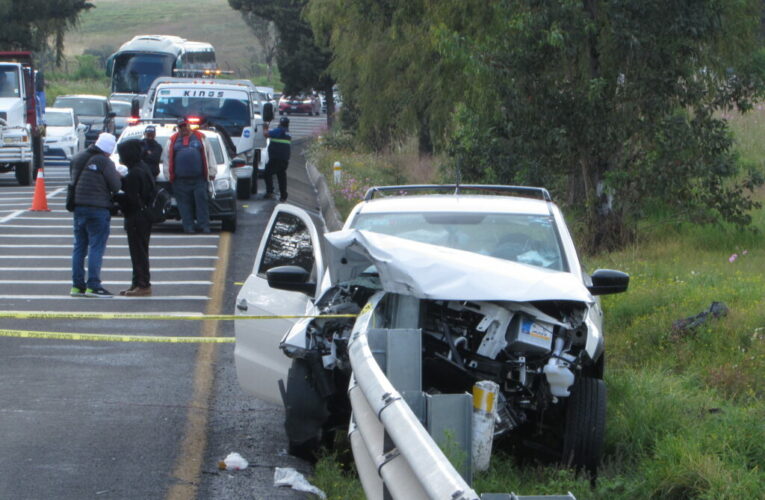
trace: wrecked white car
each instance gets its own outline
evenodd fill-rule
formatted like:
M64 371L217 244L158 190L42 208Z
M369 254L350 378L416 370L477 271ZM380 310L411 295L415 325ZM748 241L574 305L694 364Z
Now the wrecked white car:
M402 308L393 306L399 296L414 297L416 306L407 308L408 323L422 332L422 389L435 393L464 393L480 380L492 380L501 386L495 437L504 436L552 456L569 465L594 471L600 460L605 428L604 346L601 307L596 295L626 291L629 277L620 271L598 270L590 276L583 271L562 214L545 189L507 186L397 186L371 189L364 201L355 207L341 231L320 235L311 216L295 206L277 205L263 237L252 272L237 298L237 315L357 314L365 308L374 310L375 329L401 323ZM287 433L292 454L307 455L331 435L331 430L348 424L350 410L346 394L350 372L347 347L355 318L285 318L264 320L237 320L235 358L239 382L246 391L260 398L285 405Z

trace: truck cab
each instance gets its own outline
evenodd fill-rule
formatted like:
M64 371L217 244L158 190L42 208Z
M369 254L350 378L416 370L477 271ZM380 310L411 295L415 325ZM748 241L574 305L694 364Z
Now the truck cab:
M43 163L43 143L42 138L44 134L43 116L44 112L44 96L42 76L35 71L32 64L32 56L30 52L0 52L0 173L7 173L13 171L20 185L30 185Z

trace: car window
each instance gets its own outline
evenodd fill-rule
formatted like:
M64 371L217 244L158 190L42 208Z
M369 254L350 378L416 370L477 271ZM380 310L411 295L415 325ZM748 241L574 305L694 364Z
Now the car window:
M469 213L385 213L359 214L353 222L353 228L391 235L415 241L468 251L534 266L561 271L568 271L557 230L551 216L515 214Z
M264 276L267 271L272 268L285 265L297 265L309 272L313 272L314 264L314 250L309 230L302 220L296 216L282 211L277 216L271 232L268 238L258 274Z
M49 108L45 114L45 121L47 126L69 127L74 126L71 113L66 112L57 112L53 111Z
M224 163L223 154L221 148L221 144L218 137L212 136L207 136L208 140L210 144L216 160L216 164L220 164Z
M116 114L117 116L122 117L129 117L131 112L131 104L126 102L118 101L112 101L111 104L112 109Z
M79 116L106 116L106 103L103 101L84 98L57 98L54 104L55 107L64 107L73 108L75 114Z

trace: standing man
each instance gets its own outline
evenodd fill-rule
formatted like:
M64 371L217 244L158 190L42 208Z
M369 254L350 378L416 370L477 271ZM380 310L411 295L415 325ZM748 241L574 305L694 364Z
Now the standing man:
M283 116L279 121L279 127L269 131L269 123L263 123L263 134L265 138L270 139L268 147L268 154L269 158L265 168L264 177L266 188L264 199L275 199L273 180L274 173L277 178L280 194L279 201L284 203L287 199L287 182L286 173L291 151L291 137L288 133L289 125L289 118Z
M70 164L70 178L75 187L73 228L74 226L74 246L72 256L72 274L73 286L70 292L71 296L110 297L113 295L102 287L100 276L103 256L110 231L111 208L113 204L113 197L120 189L121 183L119 174L109 156L114 150L116 139L112 134L104 132L100 134L95 144L74 156ZM87 252L89 278L85 279L84 261Z
M163 147L155 140L156 134L156 129L154 125L148 125L144 131L144 138L140 142L142 150L141 153L141 159L149 168L155 179L159 174L159 165L162 159Z
M186 118L179 118L177 126L178 131L169 138L163 159L163 168L165 176L171 183L177 202L182 221L184 233L193 233L199 231L206 233L210 233L208 201L208 181L213 181L217 172L217 166L214 154L204 134L197 130L192 130Z
M149 166L141 159L143 151L142 141L135 139L120 142L118 149L121 163L127 166L128 172L122 180L122 189L124 193L120 193L120 204L124 217L124 227L126 231L133 272L131 287L118 293L123 296L150 296L152 293L150 281L149 258L149 245L152 222L145 213L145 209L151 202L155 181Z

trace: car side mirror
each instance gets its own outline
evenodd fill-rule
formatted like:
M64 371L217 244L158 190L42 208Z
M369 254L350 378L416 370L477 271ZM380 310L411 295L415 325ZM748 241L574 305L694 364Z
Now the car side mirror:
M272 288L290 291L295 291L303 293L311 297L315 295L317 284L309 281L311 274L300 266L287 265L285 266L280 266L269 269L266 273L268 284Z
M262 116L264 122L270 122L274 120L274 115L273 104L269 102L265 102L262 107Z
M629 275L621 271L605 269L598 269L591 275L592 285L587 287L592 295L605 295L626 292L629 282Z
M240 168L245 166L246 164L245 160L241 158L235 158L231 160L230 167L233 168Z

